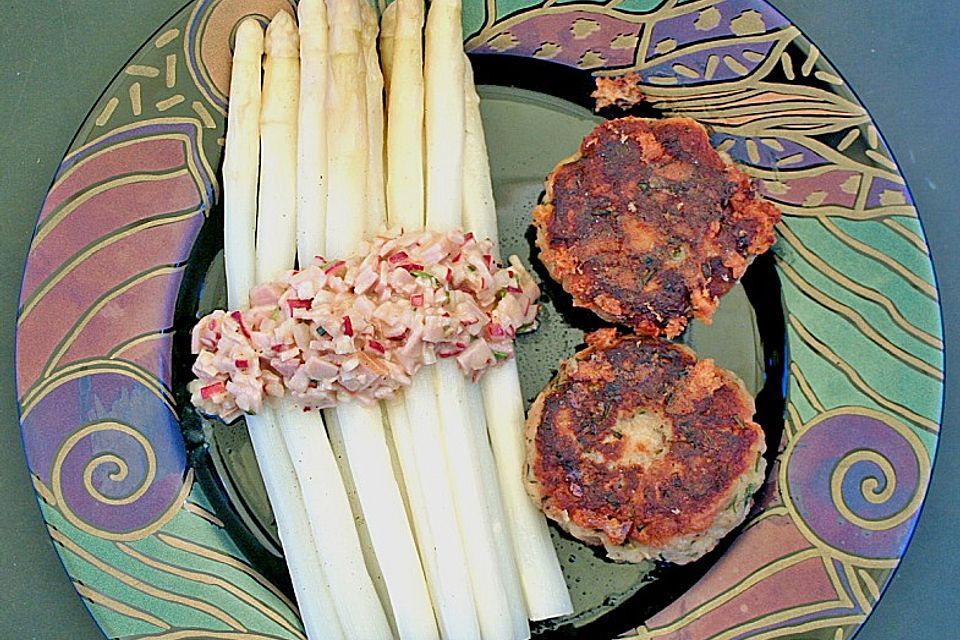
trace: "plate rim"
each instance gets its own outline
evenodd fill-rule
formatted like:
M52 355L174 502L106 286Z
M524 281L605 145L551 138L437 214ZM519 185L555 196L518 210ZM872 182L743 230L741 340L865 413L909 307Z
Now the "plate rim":
M91 136L99 127L103 131L103 126L109 123L110 117L106 117L103 125L98 124L98 119L103 117L119 90L128 88L123 82L128 79L131 64L140 59L150 47L160 48L156 43L171 31L170 26L188 15L189 19L188 24L201 24L206 28L217 7L221 4L219 0L198 0L179 11L150 38L137 52L110 83L71 143L70 149L54 181L51 191L64 180L66 165L75 158L78 145L82 138ZM857 620L838 626L850 629L858 628L888 583L890 578L904 552L912 534L929 486L930 468L936 456L936 448L939 441L938 435L934 435L932 444L925 449L929 455L926 468L921 470L918 486L912 494L921 496L919 502L907 520L908 524L906 532L900 538L900 545L892 567L883 577L880 584L872 585L876 591L876 598L866 600L866 606L862 606L860 612L856 614ZM216 523L201 514L206 510L202 497L195 495L190 486L190 475L184 460L181 483L177 493L170 497L172 509L164 512L164 517L169 517L165 522L155 521L151 525L157 525L154 533L171 521L182 516L191 520L190 526L209 526L216 530ZM63 504L63 495L56 495L40 478L31 464L31 474L45 521L63 536L62 530L55 528L58 526L64 528L66 523L58 519L50 512L58 510L51 502L52 495L54 504ZM207 102L198 101L207 113L205 118L198 110L193 123L187 123L191 116L181 118L184 122L177 123L188 127L193 126L197 128L197 139L201 138L209 117L216 125L213 130L219 132L222 125L222 108L218 109L217 95L209 92L205 95L201 94L200 98L205 98ZM788 23L784 15L763 0L727 0L718 2L689 2L678 5L681 9L688 5L694 5L705 10L718 6L729 7L734 5L744 7L743 11L748 11L752 8L761 8L761 17L765 11L772 15L779 16ZM802 421L802 425L798 425L798 433L805 435L824 421L845 416L858 415L856 411L851 412L839 407L833 407L829 410L821 412L815 417L825 416L822 420L810 419ZM18 401L18 409L20 413L22 434L29 458L31 455L31 449L37 447L31 440L30 425L25 423L30 412L40 400L33 403L25 403L26 396L19 396ZM664 624L659 627L656 623L640 628L636 637L650 638L662 635L661 631L676 627L677 620L670 620L669 606L666 614L662 613L650 619L655 621L659 618ZM68 546L60 539L57 550L68 573L74 581L75 586L79 586L82 572L77 571L75 567L76 563L69 560L65 550ZM35 232L31 245L30 255L25 269L23 291L27 291L31 269L36 269L40 260L35 250L43 237L39 239ZM105 617L90 604L97 600L88 593L85 596L81 589L82 600L104 632L115 636L108 627L113 623L105 622ZM936 303L936 327L932 334L940 339L939 360L937 367L942 376L943 364L942 333L943 322L941 305ZM513 20L512 25L518 25L525 21L535 22L537 17L537 9L531 9L532 5L512 14L507 18ZM875 132L877 143L874 149L882 157L893 163L893 172L902 178L890 151L879 132ZM895 420L887 414L882 413L872 416L878 421L901 435L914 432L909 427L902 424L893 425L888 423ZM811 71L824 71L828 74L832 74L842 82L842 75L821 56L811 67ZM21 366L25 363L21 360L21 313L18 309L16 364L19 381L22 374ZM480 43L491 42L498 36L509 31L504 29L504 20L500 18L487 26L499 28L499 32L490 31L486 34L490 37ZM937 426L942 418L943 398L943 386L941 378L935 412L937 416L932 420ZM267 600L272 596L281 604L272 603L280 610L286 605L268 588L263 586L263 593L257 595ZM930 271L928 281L936 292L936 278L932 264L927 253L926 265ZM199 77L204 77L205 69L203 65L202 55L198 54L195 62L198 66L190 72L195 74L199 71ZM837 549L827 544L821 557L835 562L834 555ZM855 93L845 82L843 91L847 92L855 105L861 104ZM781 464L777 478L784 477L783 483L788 483L786 477L789 470L789 464ZM184 58L189 58L191 49L196 49L195 43L185 42L182 51ZM213 197L216 187L215 178L211 178L210 182L206 185L208 197ZM926 246L921 223L914 208L912 215L917 222L922 243ZM908 204L912 209L912 201L908 188L904 183L902 192ZM806 43L815 49L815 45L809 42L798 29L797 42ZM794 513L790 515L798 522L806 523L805 518ZM598 30L602 32L606 25L598 20L594 21L599 24ZM576 5L576 9L589 8L589 3ZM859 588L872 591L866 581ZM562 16L564 5L553 5L560 8L556 12ZM183 508L186 503L194 504L194 510ZM468 42L478 37L475 33L468 37ZM788 493L787 502L796 505ZM206 515L216 519L216 515L207 511ZM868 123L873 124L865 110ZM176 468L176 463L171 462L171 469ZM855 575L854 580L865 580ZM291 6L286 2L280 2L287 7ZM175 36L168 44L177 41ZM162 116L160 120L168 119L168 116ZM21 305L25 302L21 293ZM843 616L835 616L838 622ZM250 5L259 4L251 0ZM228 548L227 540L222 543ZM201 28L200 37L205 32ZM796 449L794 439L792 449ZM82 523L82 518L77 518L78 522ZM142 539L152 537L152 533ZM193 517L200 520L192 522ZM665 20L673 16L664 16ZM789 455L784 460L791 460ZM116 104L110 112L117 108ZM47 209L47 201L43 207ZM185 27L182 31L189 32ZM662 11L662 6L656 11ZM588 21L593 16L587 16ZM175 477L175 472L169 473ZM65 536L69 541L71 536ZM631 5L629 1L624 5ZM524 18L518 22L517 18ZM774 519L774 515L767 519ZM644 0L635 0L639 3ZM735 74L737 69L732 68ZM34 456L39 459L43 456ZM791 505L787 504L788 511ZM170 108L177 107L173 104ZM198 144L202 147L202 143L193 143ZM260 1L260 5L266 4Z

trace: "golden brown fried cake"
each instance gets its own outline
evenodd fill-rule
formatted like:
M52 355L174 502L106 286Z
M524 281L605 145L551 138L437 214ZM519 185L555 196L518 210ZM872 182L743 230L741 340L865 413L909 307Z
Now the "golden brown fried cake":
M547 179L545 200L533 212L540 258L551 274L572 296L576 305L590 308L604 319L627 325L643 335L674 337L683 332L690 316L709 322L720 298L742 275L753 257L766 251L775 242L773 228L782 215L776 207L759 196L751 179L712 148L705 128L691 119L653 120L629 117L603 122L583 140L578 154L558 165Z
M751 496L764 480L764 433L753 420L754 401L736 377L708 360L699 361L689 348L654 339L634 336L618 337L614 329L604 329L587 336L588 347L562 363L558 375L536 399L526 423L527 465L525 476L528 492L543 511L574 536L590 544L603 544L612 560L632 562L657 558L681 564L696 560L715 546L720 539L745 519L753 500Z

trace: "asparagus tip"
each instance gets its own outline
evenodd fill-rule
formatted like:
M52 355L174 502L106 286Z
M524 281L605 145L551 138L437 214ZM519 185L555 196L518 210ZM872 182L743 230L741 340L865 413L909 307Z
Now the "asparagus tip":
M259 21L255 18L251 17L247 17L241 21L237 29L237 38L243 37L246 38L255 37L258 35L263 36L263 29Z
M280 10L267 27L264 46L267 55L282 58L299 57L299 34L293 17L285 11Z
M262 55L263 51L263 39L264 35L262 25L254 18L246 18L240 24L237 29L235 40L235 56L247 53L258 56Z
M396 0L386 7L385 7L381 13L381 24L395 24L398 10L397 6L399 2Z
M326 7L325 0L299 0L297 7L297 14L301 24L315 20L322 15L326 16Z

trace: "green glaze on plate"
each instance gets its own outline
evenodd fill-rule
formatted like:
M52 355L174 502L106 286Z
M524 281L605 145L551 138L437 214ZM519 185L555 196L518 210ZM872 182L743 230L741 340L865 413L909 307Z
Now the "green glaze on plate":
M785 214L773 258L755 263L745 288L725 298L712 327L694 326L683 339L741 375L757 391L774 463L748 524L693 568L612 565L566 536L555 539L579 613L556 633L595 638L626 632L630 638L849 638L869 614L909 541L925 493L938 436L943 384L943 350L937 293L922 231L908 190L870 117L814 45L762 0L626 0L615 2L466 1L465 35L483 92L504 247L533 260L524 227L547 170L571 152L595 119L587 110L590 74L640 73L650 114L692 116L712 128L714 143L744 165ZM239 428L205 429L184 397L184 335L199 305L217 302L218 182L227 102L231 35L240 18L293 8L287 0L195 0L161 27L109 85L70 147L39 216L21 292L17 345L17 378L25 449L44 519L68 573L106 636L114 638L303 638L249 446ZM571 313L554 289L544 287L551 299L541 331L521 339L519 355L525 393L531 398L581 340L582 316ZM781 439L776 409L780 390L787 392ZM775 338L781 313L787 350Z

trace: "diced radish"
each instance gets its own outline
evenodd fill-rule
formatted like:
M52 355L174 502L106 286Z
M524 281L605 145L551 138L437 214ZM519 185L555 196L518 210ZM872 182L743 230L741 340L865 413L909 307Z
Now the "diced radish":
M495 338L503 338L506 334L503 326L497 323L490 323L486 328L486 332L490 337Z
M296 299L292 298L287 300L287 303L290 310L290 314L292 315L294 309L304 309L308 310L312 308L312 300L308 299Z
M328 275L336 271L346 265L345 261L341 260L336 260L330 265L324 269L324 273Z
M226 393L226 388L223 382L217 382L212 384L202 387L200 391L202 399L206 400L214 396Z
M243 317L240 311L233 311L230 315L238 324L241 332L246 338L250 339L251 335L244 324Z
M387 260L388 263L392 265L397 265L402 263L409 259L409 255L404 251L399 251L399 252L392 254Z

